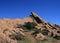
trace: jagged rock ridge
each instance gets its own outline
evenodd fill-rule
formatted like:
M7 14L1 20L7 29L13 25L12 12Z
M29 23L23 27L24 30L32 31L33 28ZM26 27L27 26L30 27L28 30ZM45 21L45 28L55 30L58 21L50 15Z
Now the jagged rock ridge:
M38 43L34 41L39 40L44 40L46 37L46 35L50 37L52 37L56 39L59 39L60 41L60 26L59 26L55 24L48 23L45 21L35 13L33 12L30 13L32 14L28 17L23 19L15 18L17 19L7 19L9 18L0 19L0 43L25 43L23 42L19 42L17 41L23 39L23 37L28 36L29 39L30 37L31 42L29 43ZM23 26L26 22L27 24L29 22L38 24L34 27L38 29L34 31L32 31L34 30L26 32L25 27ZM18 26L19 24L19 28ZM46 32L47 30L47 34ZM45 32L42 32L43 31Z

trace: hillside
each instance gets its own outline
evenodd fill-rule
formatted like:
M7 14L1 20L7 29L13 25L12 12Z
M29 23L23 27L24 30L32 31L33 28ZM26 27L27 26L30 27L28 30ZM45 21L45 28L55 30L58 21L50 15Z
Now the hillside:
M58 25L49 23L44 20L35 13L33 12L31 12L31 15L29 17L21 19L20 18L12 19L6 18L0 19L0 43L59 43L60 41L60 26Z

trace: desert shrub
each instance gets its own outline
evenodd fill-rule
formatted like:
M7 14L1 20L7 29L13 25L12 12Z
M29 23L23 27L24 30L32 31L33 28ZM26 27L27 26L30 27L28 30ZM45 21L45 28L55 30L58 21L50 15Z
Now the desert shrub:
M35 34L42 33L44 35L48 35L48 32L50 31L46 30L40 30L43 28L39 28L41 29L37 29L34 33L33 31L32 35L37 35Z
M16 40L23 40L24 38L24 36L18 33L16 34L15 35Z
M21 28L23 26L21 24L17 24L17 27L15 28Z
M27 24L26 22L24 26L29 30L31 30L35 29L36 24L33 22L27 22Z
M16 34L9 35L10 38L14 40L16 39L17 40L23 40L24 38L24 36L23 35L19 33L14 33Z
M34 35L35 35L41 32L41 29L36 29L38 30L34 30L36 31L31 34Z
M48 32L50 31L46 30L42 30L41 33L45 35L48 35Z
M18 23L16 28L24 28L24 26L20 24L19 25Z

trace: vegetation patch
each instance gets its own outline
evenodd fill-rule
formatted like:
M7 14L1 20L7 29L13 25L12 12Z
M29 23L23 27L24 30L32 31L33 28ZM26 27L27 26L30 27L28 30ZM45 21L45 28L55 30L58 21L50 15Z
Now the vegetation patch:
M37 43L56 43L57 40L51 37L48 37L47 35L46 39L42 40L37 40Z
M44 35L48 35L49 30L48 32L48 30L43 30L40 32Z
M29 22L25 23L24 27L26 27L26 29L30 30L34 30L36 25L36 23L32 22Z
M18 40L17 39L18 43L30 43L32 42L28 39L30 38L24 37L24 40Z

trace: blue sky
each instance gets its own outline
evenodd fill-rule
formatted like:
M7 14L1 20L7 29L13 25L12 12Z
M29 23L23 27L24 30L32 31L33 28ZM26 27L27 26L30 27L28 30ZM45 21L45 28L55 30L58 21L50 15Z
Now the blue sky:
M29 16L31 11L34 11L35 12L41 17L48 22L49 22L60 25L60 0L0 0L0 18L23 18Z

